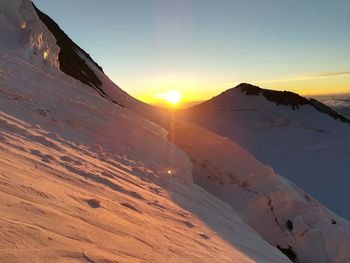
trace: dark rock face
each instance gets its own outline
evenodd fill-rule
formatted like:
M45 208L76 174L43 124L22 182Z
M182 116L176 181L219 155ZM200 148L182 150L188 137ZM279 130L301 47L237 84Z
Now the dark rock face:
M334 110L322 103L316 100L317 99L310 98L309 102L310 102L311 106L312 105L318 110L329 115L335 119L338 119L343 122L350 123L350 120L344 116L338 113Z
M305 98L295 93L286 91L278 91L272 90L262 89L256 86L251 85L246 83L241 84L237 86L240 87L241 91L245 93L247 95L258 95L262 94L267 100L274 102L278 105L288 105L292 106L293 109L298 109L300 105L310 104L309 103L309 101Z
M308 99L297 94L292 92L286 91L278 91L265 89L246 83L241 83L235 88L240 88L241 92L245 93L247 95L262 95L268 100L277 104L277 105L281 105L292 106L293 110L297 109L302 105L311 105L317 110L323 113L327 114L333 118L342 122L350 123L350 120L324 104L314 99Z
M93 63L101 72L103 72L102 68L95 62L92 59L89 54L88 54L73 42L60 28L51 18L42 12L33 4L35 10L37 14L41 20L52 33L56 39L57 44L60 48L59 56L60 70L70 76L90 86L98 92L101 96L108 98L108 96L101 87L102 83L96 74L87 64L85 59L79 56L79 52L80 53Z
M94 199L90 199L86 200L86 201L91 208L97 208L101 207L101 203L100 200Z
M286 225L287 229L290 231L294 230L293 229L293 224L291 220L287 220Z
M288 246L288 248L283 248L278 245L277 244L277 248L283 253L293 262L297 262L297 256L295 252L293 250L291 246Z

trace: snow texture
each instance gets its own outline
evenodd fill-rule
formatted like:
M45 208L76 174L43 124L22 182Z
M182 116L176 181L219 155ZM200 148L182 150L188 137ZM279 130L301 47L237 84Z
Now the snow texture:
M249 153L228 139L221 137L195 125L172 121L168 126L159 115L159 110L134 99L109 80L91 59L83 52L77 51L102 82L102 89L112 100L106 98L79 80L60 71L59 51L55 37L40 19L29 0L1 0L0 5L0 216L0 262L129 262L277 262L323 262L342 263L349 262L349 223L325 208L293 184L275 173L271 167L263 165Z
M3 0L0 5L1 17L7 24L1 23L0 78L0 262L86 262L290 262L283 254L265 241L251 228L243 222L230 206L192 183L192 164L187 155L168 140L166 130L127 109L106 99L79 81L62 73L57 66L57 49L51 34L39 20L29 1ZM43 42L39 45L32 45L33 37L23 38L21 32L27 29L30 36L42 36ZM116 99L125 99L126 95L116 88L114 95ZM49 57L43 57L45 50L50 50ZM26 24L25 28L20 27L22 23Z
M208 131L196 125L182 122L175 122L170 137L178 146L186 151L190 157L194 166L193 171L194 182L222 200L230 204L235 211L240 215L242 219L261 235L266 241L275 246L288 251L294 255L289 258L296 262L350 262L350 226L349 222L329 211L309 195L287 180L277 175L271 167L262 164L249 153L233 142Z
M329 115L316 109L311 105L303 104L297 106L278 104L269 100L262 95L246 94L239 86L223 93L201 104L179 112L178 117L187 121L195 123L231 140L250 152L260 161L271 166L280 175L290 180L314 197L327 207L344 217L350 219L350 208L348 202L350 198L350 192L348 188L350 181L350 142L349 138L350 130L350 124L334 119ZM280 92L282 99L278 101L283 101L284 93Z

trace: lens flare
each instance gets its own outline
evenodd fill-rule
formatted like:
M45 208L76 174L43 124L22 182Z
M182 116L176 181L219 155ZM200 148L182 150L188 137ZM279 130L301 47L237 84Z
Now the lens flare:
M45 60L47 60L49 53L47 50L43 52L44 61Z

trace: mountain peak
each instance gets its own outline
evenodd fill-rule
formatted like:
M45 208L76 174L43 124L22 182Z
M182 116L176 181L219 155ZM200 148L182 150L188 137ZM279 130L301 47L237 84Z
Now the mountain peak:
M104 97L109 97L102 88L102 82L96 73L97 70L103 72L102 68L91 58L91 56L78 46L59 26L59 25L48 16L39 10L33 3L33 6L38 16L42 22L48 29L52 33L56 40L57 45L60 49L58 56L60 70L70 76L90 86L94 89L101 95Z
M300 106L304 106L308 105L312 107L316 110L320 112L324 113L328 115L336 120L340 120L341 122L350 124L350 120L346 117L340 114L331 108L319 101L315 99L311 98L309 99L298 94L293 92L287 91L282 91L266 89L247 83L241 83L236 86L227 90L207 101L192 107L197 109L208 106L212 107L213 106L222 110L223 107L237 107L241 110L242 105L247 106L247 102L243 102L242 93L244 97L255 96L263 96L266 100L275 104L278 106L280 105L290 107L294 110L298 110ZM249 103L252 109L258 107L260 102L250 100Z
M260 88L260 87L247 83L241 83L232 89L240 89L241 92L248 96L261 95L266 98L266 100L273 102L278 105L292 106L293 110L298 109L303 105L309 105L313 107L320 112L325 113L337 120L339 120L342 122L350 123L350 120L344 116L340 114L331 108L317 100L312 98L308 99L296 93L288 91L280 91Z
M302 105L310 104L308 99L297 94L289 91L280 91L265 89L246 83L242 83L235 87L240 88L243 93L247 95L262 95L268 100L274 102L278 105L290 105L293 109L297 109Z

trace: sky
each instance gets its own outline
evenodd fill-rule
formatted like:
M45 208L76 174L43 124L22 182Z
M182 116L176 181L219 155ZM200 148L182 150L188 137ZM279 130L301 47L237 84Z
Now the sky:
M130 94L149 103L160 103L164 91L175 90L182 94L184 102L197 101L208 99L242 82L246 82L258 85L264 88L293 91L305 95L350 93L350 0L344 0L163 0L63 0L57 1L33 0L37 7L54 19L66 33L98 63L102 66L105 72L117 85Z

